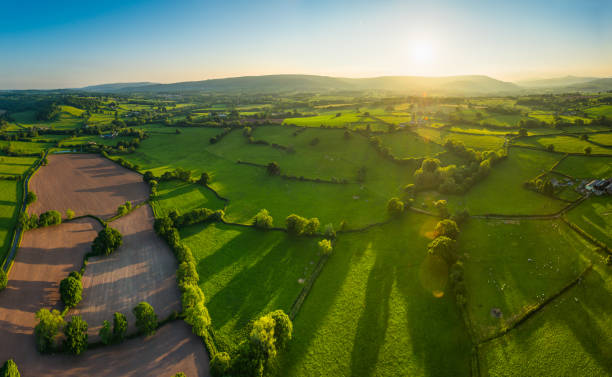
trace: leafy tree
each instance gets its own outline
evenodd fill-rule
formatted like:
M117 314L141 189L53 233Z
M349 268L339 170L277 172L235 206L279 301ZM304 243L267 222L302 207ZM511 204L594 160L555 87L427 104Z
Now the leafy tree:
M528 135L528 132L526 128L520 128L518 133L520 137L524 137Z
M51 225L61 224L61 215L58 211L54 210L50 210L41 214L38 221L38 225L42 227L48 226Z
M193 333L201 337L204 336L208 327L212 323L207 309L202 302L198 302L195 306L189 308L184 312L185 316L185 321L192 326Z
M56 337L60 328L64 323L61 313L57 310L50 311L47 309L43 308L36 313L36 317L39 321L34 330L36 340L37 348L41 353L52 351Z
M203 172L198 182L202 185L205 186L209 184L211 180L209 173L205 172Z
M335 239L336 235L336 232L332 223L330 223L325 226L324 233L325 237L329 239Z
M124 340L126 336L127 330L128 325L126 316L123 314L115 311L113 319L113 341L120 342Z
M584 148L584 151L586 155L590 155L592 151L592 148L589 146L588 146Z
M74 210L68 209L66 211L66 218L69 220L74 218L75 214Z
M404 203L397 198L393 197L388 201L387 206L387 210L390 216L398 216L403 212L404 208Z
M140 333L148 336L152 335L156 332L157 326L157 316L153 308L149 303L145 302L141 302L132 310L136 318L136 326Z
M279 165L275 162L270 162L267 166L267 173L270 175L279 175L280 173L280 169Z
M256 215L253 223L255 227L265 229L271 228L273 225L273 219L272 217L266 209L261 209Z
M447 201L442 199L435 202L434 203L435 208L438 209L439 216L443 218L447 218L449 215L448 207L447 205Z
M8 283L8 277L6 273L2 267L0 265L0 291L4 290L6 287Z
M0 377L20 377L20 374L18 370L17 364L15 363L13 359L8 359L3 365L0 369Z
M25 201L27 205L34 203L37 199L37 197L35 193L29 190L26 196L26 201Z
M195 307L198 303L202 303L205 301L205 297L201 289L196 284L191 284L183 286L183 290L181 298L182 298L182 306L184 311L191 307Z
M197 284L199 280L199 276L196 267L194 263L182 262L179 266L177 270L177 281L180 286L191 284Z
M99 232L97 237L94 240L92 246L92 252L98 255L109 255L122 245L122 236L120 232L113 228L109 227L105 227L104 229Z
M546 149L548 150L546 151L553 152L555 149L554 144L549 144Z
M258 319L253 323L253 327L250 334L250 342L253 350L258 359L263 361L264 365L269 360L273 359L277 355L277 351L275 341L274 332L276 324L274 319L270 316L266 315Z
M329 254L332 252L333 248L330 240L326 239L324 239L318 242L318 244L319 250L324 254Z
M88 324L83 320L81 316L73 316L70 322L67 322L64 331L65 336L64 345L67 350L71 353L75 355L79 355L87 349L88 343Z
M275 325L274 329L275 345L277 350L281 350L285 348L292 337L293 326L291 320L287 314L282 310L277 310L267 314L274 319Z
M304 229L304 235L312 235L316 234L320 226L320 222L318 218L310 218L306 223Z
M457 252L456 241L448 237L444 236L441 236L434 239L428 246L428 253L442 257L446 261L448 265L452 265L457 261L458 257Z
M154 174L150 171L146 171L143 175L143 179L145 182L149 182L155 179L155 178Z
M455 221L447 219L440 221L436 224L434 231L434 237L445 236L456 240L459 234L459 229Z
M210 372L213 377L222 377L227 376L230 368L231 362L230 355L226 352L217 352L210 362Z
M103 320L103 325L99 332L99 335L103 344L107 345L111 343L113 340L113 335L110 322L107 320Z
M76 306L82 299L82 284L80 280L72 276L70 276L60 281L60 290L61 298L65 306L69 308Z
M286 224L288 233L295 236L303 235L308 220L302 217L295 214L290 214L286 219Z

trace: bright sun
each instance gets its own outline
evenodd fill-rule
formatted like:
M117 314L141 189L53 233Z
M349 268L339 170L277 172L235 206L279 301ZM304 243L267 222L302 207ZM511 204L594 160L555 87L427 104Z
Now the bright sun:
M412 50L412 57L416 63L427 63L431 61L433 56L433 52L431 44L427 42L423 41L418 41L413 45Z

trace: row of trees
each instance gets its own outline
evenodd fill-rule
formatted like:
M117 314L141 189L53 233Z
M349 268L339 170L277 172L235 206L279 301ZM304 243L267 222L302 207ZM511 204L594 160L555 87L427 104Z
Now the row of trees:
M39 216L35 214L29 215L25 212L20 213L18 220L18 224L23 230L27 230L34 229L39 227L43 227L60 224L62 220L60 212L55 210L51 210L43 213Z

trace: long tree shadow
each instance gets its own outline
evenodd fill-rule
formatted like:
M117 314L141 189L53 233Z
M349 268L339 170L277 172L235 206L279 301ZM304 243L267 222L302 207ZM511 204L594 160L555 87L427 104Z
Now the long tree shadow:
M378 250L375 263L370 272L367 283L365 302L365 307L359 320L351 358L351 376L371 376L377 363L380 350L385 341L389 317L389 301L394 279L394 259Z

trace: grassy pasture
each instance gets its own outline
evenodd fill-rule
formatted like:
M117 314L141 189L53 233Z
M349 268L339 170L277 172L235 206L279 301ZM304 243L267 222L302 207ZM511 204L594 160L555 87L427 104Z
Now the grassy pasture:
M34 164L37 159L36 157L6 156L0 156L0 175L21 175L24 173Z
M391 152L394 156L399 158L412 157L424 157L433 155L444 150L439 144L429 141L427 141L418 135L411 132L397 132L395 133L385 134L380 136L383 145L390 148Z
M502 376L509 375L534 376L569 376L573 375L596 376L608 376L612 374L612 347L610 341L612 337L612 275L609 268L601 265L599 261L580 283L556 299L520 326L505 336L484 344L480 349L480 366L482 375Z
M165 216L173 209L177 209L181 214L191 210L199 208L219 209L223 209L225 204L222 200L218 199L211 190L198 184L191 184L181 181L176 180L160 182L158 186L158 196L152 203L152 207L157 217L161 217Z
M597 117L601 116L612 117L612 105L598 105L600 106L591 107L584 110L585 112L591 116Z
M444 130L440 130L428 128L417 128L415 131L426 140L430 140L437 143L442 144L448 139L452 139L463 142L468 147L480 150L494 150L502 148L504 143L504 136L496 136L487 134L479 135L473 135L455 132L449 132Z
M5 147L10 147L14 151L21 153L39 153L43 151L48 148L54 147L54 144L48 143L36 143L21 141L10 141L0 140L0 146Z
M460 250L468 255L465 265L465 277L468 294L468 310L475 329L481 339L494 334L506 323L510 322L528 307L539 303L548 298L574 279L584 270L591 261L588 253L593 247L561 221L524 220L492 221L473 219L463 228L460 240ZM496 318L491 315L491 308L500 308L504 318Z
M118 142L123 141L131 141L132 137L119 136L114 138L103 138L97 135L87 135L85 136L71 137L64 139L60 142L59 147L67 147L74 146L85 145L92 142L100 145L115 146Z
M431 277L425 268L427 233L434 227L436 219L409 212L403 219L365 232L341 235L331 256L294 322L294 338L287 354L283 355L277 376L308 376L319 375L342 376L401 376L441 375L466 376L470 374L469 366L470 342L453 299L447 294L438 299L432 295L431 286L427 284Z
M612 146L612 133L602 133L598 134L593 134L589 135L589 140L596 142L603 145ZM612 153L612 149L608 149L608 153Z
M6 180L0 180L0 261L4 260L5 257L11 242L12 232L17 221L18 207L21 203L22 189L22 183L18 181Z
M582 229L600 241L605 243L608 247L612 248L612 202L609 197L598 197L594 196L585 201L575 208L568 212L566 216L569 220L577 225Z
M582 178L586 179L593 178L606 178L612 174L612 157L597 157L569 156L563 160L554 170L567 175L577 178Z
M612 154L612 149L604 148L580 139L576 137L560 135L554 136L547 136L527 138L528 139L523 138L516 141L515 144L518 145L531 146L541 148L545 148L550 144L554 145L554 150L559 152L570 153L584 153L584 150L587 146L591 148L593 154Z
M200 279L200 285L206 297L206 304L211 316L217 339L222 347L227 350L234 348L239 341L247 337L247 323L268 312L279 308L288 312L302 289L301 279L307 279L319 258L316 238L293 239L284 232L274 231L263 231L252 228L244 228L214 223L207 225L195 225L181 230L181 237L192 250L195 258Z

